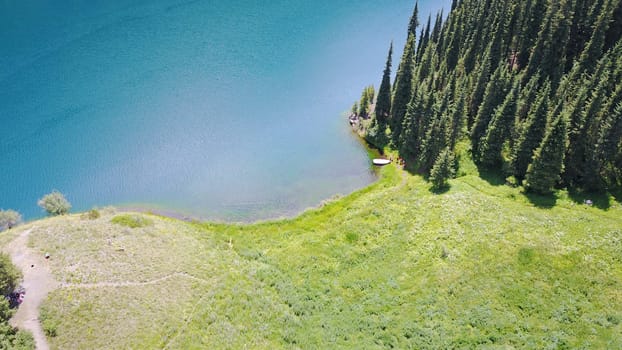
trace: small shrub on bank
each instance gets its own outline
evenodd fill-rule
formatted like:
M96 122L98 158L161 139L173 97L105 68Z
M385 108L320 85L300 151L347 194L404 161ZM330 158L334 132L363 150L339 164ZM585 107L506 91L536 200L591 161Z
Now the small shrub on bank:
M87 212L82 214L81 217L84 220L94 220L98 219L101 216L100 211L94 208Z
M41 325L46 336L51 337L55 337L59 334L57 330L59 323L55 318L51 317L47 309L43 308L40 312Z
M52 319L47 319L42 322L42 327L45 334L49 337L56 337L57 335L57 328L58 326L57 322L50 320Z
M123 215L119 215L114 217L111 221L113 223L131 228L136 228L148 226L152 225L153 221L142 216L136 215L125 214Z
M21 330L17 330L13 338L12 345L12 349L19 350L36 349L35 341L32 335L29 331Z
M53 216L62 215L69 213L71 206L70 202L65 198L63 194L55 190L54 191L44 196L38 201L38 205L45 210L48 214Z
M16 211L12 210L8 209L10 210L0 210L0 231L1 231L8 228L9 229L21 223L22 219L21 215Z
M0 291L1 295L7 295L14 290L18 282L21 278L21 272L13 265L9 256L4 253L0 253Z

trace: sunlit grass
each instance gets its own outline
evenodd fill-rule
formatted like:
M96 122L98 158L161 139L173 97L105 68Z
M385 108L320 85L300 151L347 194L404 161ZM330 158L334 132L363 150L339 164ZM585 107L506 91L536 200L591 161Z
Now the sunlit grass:
M136 282L146 285L67 287L55 291L45 304L46 318L55 324L57 336L50 340L55 348L266 348L412 348L419 349L496 347L505 348L621 348L622 344L622 212L619 202L610 201L606 209L586 206L562 191L551 198L529 198L518 188L497 185L475 175L475 167L463 172L446 193L434 195L426 181L390 166L381 169L381 179L372 186L309 211L294 219L250 225L194 224L149 215L150 227L127 228L109 222L115 213L105 213L96 220L82 220L77 216L49 219L35 223L31 241L36 250L52 252L51 267L58 280L68 283Z

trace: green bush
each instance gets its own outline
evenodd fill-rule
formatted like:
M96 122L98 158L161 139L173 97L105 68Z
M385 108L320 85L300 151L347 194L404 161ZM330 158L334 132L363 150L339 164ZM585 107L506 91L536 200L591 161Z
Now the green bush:
M42 321L42 327L45 334L49 337L56 337L57 335L57 331L58 323L50 319L46 319Z
M0 253L0 293L3 295L7 295L14 290L18 282L21 278L21 273L12 263L9 256L4 253Z
M359 236L357 233L353 232L348 232L346 235L346 241L350 243L354 243L358 241L359 240Z
M48 309L44 307L40 310L40 314L39 316L42 328L46 336L51 337L57 337L58 333L57 329L59 324L59 320L51 316L51 315Z
M44 196L38 201L38 205L46 211L50 215L63 215L68 213L71 208L71 204L67 200L62 193L55 190L54 191Z
M134 228L149 226L153 224L153 221L142 216L136 215L125 214L123 215L119 215L114 217L110 222L123 226Z
M9 307L8 299L1 297L0 300L0 349L35 349L34 341L30 333L20 331L8 324L8 320L14 315L14 310ZM21 273L12 263L8 255L0 252L0 293L4 296L14 291L17 284L21 277Z
M18 224L22 221L22 217L21 216L17 211L12 210L8 209L10 210L0 210L0 231L1 231L7 228L10 229Z
M34 339L31 333L27 331L22 330L18 330L15 335L12 346L12 350L18 350L35 349L36 347Z

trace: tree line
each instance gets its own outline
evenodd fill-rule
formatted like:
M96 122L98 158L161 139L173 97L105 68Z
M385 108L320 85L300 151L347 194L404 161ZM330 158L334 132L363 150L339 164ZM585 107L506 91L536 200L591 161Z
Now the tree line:
M365 132L366 141L381 149L388 146L396 150L420 172L429 177L434 169L448 168L458 143L464 142L470 145L470 154L480 168L504 173L532 192L549 193L556 187L569 186L593 191L622 184L622 83L622 0L454 0L447 18L440 12L420 29L417 4L408 26L408 37L393 83L391 77L393 48L392 43L374 105L369 95L373 88L366 88L356 112L371 113L371 120ZM455 169L445 169L449 176Z

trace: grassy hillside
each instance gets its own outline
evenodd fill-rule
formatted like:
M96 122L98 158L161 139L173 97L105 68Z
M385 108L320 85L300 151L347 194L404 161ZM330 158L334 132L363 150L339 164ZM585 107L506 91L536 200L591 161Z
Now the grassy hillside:
M50 344L56 349L133 348L191 349L196 348L354 348L361 349L390 348L622 348L622 206L612 198L599 198L593 208L582 204L582 199L562 193L555 197L526 198L519 190L482 179L465 165L466 175L451 181L451 190L441 194L432 193L424 180L391 166L382 169L381 180L368 188L290 220L250 225L198 224L145 215L138 225L127 224L132 218L111 219L121 214L109 212L94 220L72 216L32 222L31 243L34 250L51 253L50 268L63 286L51 294L43 309L44 327L51 333Z

